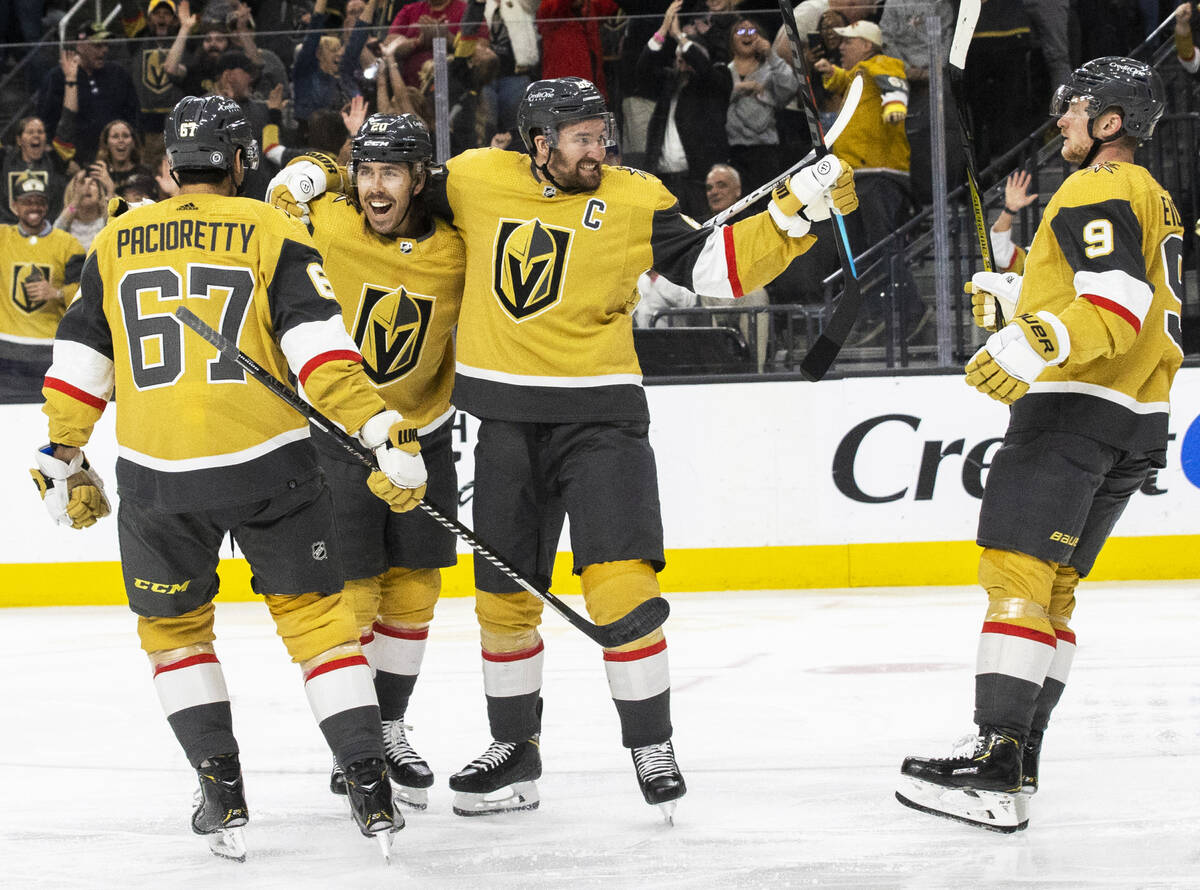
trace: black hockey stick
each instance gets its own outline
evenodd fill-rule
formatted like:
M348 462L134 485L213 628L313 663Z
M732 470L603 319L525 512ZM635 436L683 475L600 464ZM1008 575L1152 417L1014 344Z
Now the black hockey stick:
M652 632L664 623L669 613L669 604L661 596L645 601L614 622L603 625L596 625L584 618L547 589L542 588L529 581L492 549L478 539L470 529L445 514L427 501L421 500L417 505L435 521L458 537L512 581L553 608L571 624L603 647L611 648L632 642ZM373 470L378 468L374 454L355 438L347 433L306 402L292 389L276 378L238 348L235 344L208 325L188 309L181 306L175 312L176 317L308 420L364 465Z
M835 240L843 275L843 294L829 322L801 362L800 369L805 378L812 381L820 380L829 370L856 320L861 302L861 295L851 249L842 217L838 213L833 213L837 231ZM819 159L831 153L826 147L806 62L803 57L803 47L791 3L787 0L779 0L779 6L792 48L792 64L799 81L798 97L807 121L811 144Z
M981 9L981 0L962 0L949 55L949 83L958 114L960 142L964 155L967 180L977 238L985 271L994 271L994 264L977 175L974 151L971 115L964 96L964 73L967 53ZM1004 326L1005 322L1001 308L997 301L995 308L997 329Z

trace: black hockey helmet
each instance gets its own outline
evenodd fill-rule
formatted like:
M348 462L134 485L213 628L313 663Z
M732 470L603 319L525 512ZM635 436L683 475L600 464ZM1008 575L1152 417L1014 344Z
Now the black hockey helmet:
M517 110L517 126L527 149L532 156L536 154L534 140L535 130L545 135L552 149L557 145L558 128L565 124L598 118L605 122L604 138L608 147L616 144L616 130L615 119L608 109L604 97L591 81L578 77L569 76L535 81L527 87Z
M171 170L216 170L232 172L235 154L239 148L243 154L243 166L248 170L257 170L259 163L259 145L241 108L233 101L223 97L210 95L203 97L187 96L179 101L167 119L164 128L165 149Z
M1073 99L1086 99L1089 120L1093 120L1108 109L1118 108L1122 113L1123 131L1139 140L1151 139L1156 124L1162 115L1165 107L1164 88L1159 74L1148 64L1126 57L1108 56L1089 61L1073 72L1068 82L1058 87L1052 98L1050 112L1057 118L1067 112Z
M415 174L427 167L433 160L433 146L429 131L423 121L414 115L406 113L401 115L376 113L365 120L352 141L350 172L354 177L357 165L366 162L395 163L407 163L412 165Z

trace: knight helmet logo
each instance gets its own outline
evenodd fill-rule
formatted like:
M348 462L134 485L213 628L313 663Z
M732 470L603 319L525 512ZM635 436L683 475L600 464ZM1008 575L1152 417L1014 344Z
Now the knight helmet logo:
M400 379L417 366L434 311L435 297L408 292L404 287L392 290L368 284L364 286L354 327L354 339L363 357L363 369L376 385L382 385Z
M548 309L559 302L573 234L572 230L543 224L538 218L526 221L501 219L494 246L493 291L503 308L519 323Z

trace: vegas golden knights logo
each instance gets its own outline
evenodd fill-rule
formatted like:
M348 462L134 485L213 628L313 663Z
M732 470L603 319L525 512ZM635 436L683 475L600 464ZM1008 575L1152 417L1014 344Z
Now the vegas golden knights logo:
M9 201L15 195L15 191L17 180L23 177L28 177L41 179L43 184L48 188L49 180L49 176L48 172L40 170L12 169L8 173L7 182Z
M561 297L561 288L569 253L572 230L548 226L536 218L528 221L501 220L494 248L493 290L503 307L519 322L538 314L557 303Z
M166 51L158 48L142 50L142 83L147 90L156 94L162 94L169 90L172 84L165 70Z
M369 284L364 286L354 330L354 339L363 357L363 367L368 377L378 386L400 379L416 366L433 315L435 298L408 292L402 287L392 292Z
M51 266L38 263L17 263L12 265L12 289L11 298L13 303L24 312L31 314L43 308L47 304L43 302L31 302L23 285L24 280L34 274L35 268L44 280L50 280L51 274Z

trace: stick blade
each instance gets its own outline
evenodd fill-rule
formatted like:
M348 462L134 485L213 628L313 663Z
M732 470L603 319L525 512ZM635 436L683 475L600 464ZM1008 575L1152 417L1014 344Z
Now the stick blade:
M949 62L951 66L960 70L964 70L967 53L981 10L981 0L962 0L949 55Z
M660 596L643 602L625 615L611 623L597 626L592 637L606 649L630 643L649 634L663 625L670 613L669 603Z

